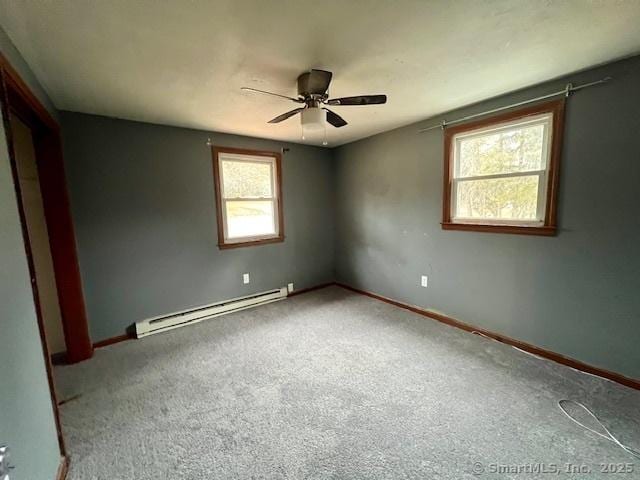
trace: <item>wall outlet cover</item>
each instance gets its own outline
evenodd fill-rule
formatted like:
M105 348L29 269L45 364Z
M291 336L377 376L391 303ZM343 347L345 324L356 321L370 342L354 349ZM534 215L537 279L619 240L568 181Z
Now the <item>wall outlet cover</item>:
M244 273L243 276L243 284L249 284L250 282L250 277L249 273Z
M292 293L294 289L294 284L292 283L288 283L287 287L288 293Z
M421 286L426 288L427 286L428 288L428 276L424 275L422 276L421 277Z

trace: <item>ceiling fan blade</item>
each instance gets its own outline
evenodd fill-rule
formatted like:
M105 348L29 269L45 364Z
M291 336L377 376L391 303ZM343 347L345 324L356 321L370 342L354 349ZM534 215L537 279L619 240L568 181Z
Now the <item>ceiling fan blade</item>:
M266 91L261 90L248 87L241 87L241 90L246 91L265 94L282 98L287 99L293 101L297 103L304 103L304 100L283 95Z
M302 108L297 108L295 109L280 115L274 118L267 123L279 123L285 120L302 111L306 107L300 107Z
M348 123L340 116L334 112L326 108L322 108L327 111L327 122L334 126L334 127L339 128L344 126Z
M346 97L340 98L327 100L325 103L329 105L364 105L381 104L385 104L387 100L386 95L363 95L361 96Z

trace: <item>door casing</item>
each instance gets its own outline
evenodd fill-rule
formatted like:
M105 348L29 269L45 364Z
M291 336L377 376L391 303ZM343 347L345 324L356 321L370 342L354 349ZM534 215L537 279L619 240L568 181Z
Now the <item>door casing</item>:
M20 217L25 249L29 267L35 307L45 363L61 454L67 456L61 428L49 349L47 345L39 300L38 291L17 170L11 130L10 113L14 114L31 128L36 155L40 185L58 294L66 346L66 361L72 364L89 358L93 355L93 347L90 339L75 240L75 235L64 171L61 134L59 125L26 84L4 56L0 52L0 100L13 178Z

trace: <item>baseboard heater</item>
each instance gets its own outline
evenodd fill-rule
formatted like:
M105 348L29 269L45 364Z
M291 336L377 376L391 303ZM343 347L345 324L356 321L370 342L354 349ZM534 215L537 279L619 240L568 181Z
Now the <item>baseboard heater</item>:
M194 324L213 317L262 305L281 300L287 297L287 287L282 288L231 299L208 305L148 319L135 323L135 329L136 337L139 338L188 325Z

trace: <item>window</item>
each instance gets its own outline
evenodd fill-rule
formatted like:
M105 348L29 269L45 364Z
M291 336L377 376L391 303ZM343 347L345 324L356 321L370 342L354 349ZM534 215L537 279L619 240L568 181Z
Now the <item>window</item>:
M445 135L445 175L443 228L450 230L464 230L545 235L554 235L556 228L556 198L563 123L564 99L539 105L469 124L447 128Z
M219 248L229 248L284 241L284 231L282 209L281 178L281 155L277 153L214 147L213 154L218 230Z

